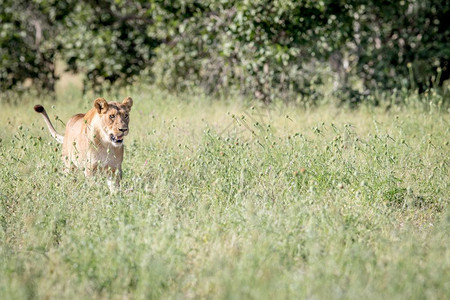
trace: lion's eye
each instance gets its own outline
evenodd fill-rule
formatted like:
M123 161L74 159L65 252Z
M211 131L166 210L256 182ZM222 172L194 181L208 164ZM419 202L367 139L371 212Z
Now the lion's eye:
M114 116L113 114L109 116L111 118L109 119L114 119L115 118L115 114Z

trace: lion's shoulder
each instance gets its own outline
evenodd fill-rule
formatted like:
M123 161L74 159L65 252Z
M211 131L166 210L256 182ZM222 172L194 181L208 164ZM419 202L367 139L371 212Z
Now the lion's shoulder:
M80 113L78 114L77 114L71 117L66 125L66 127L71 127L73 126L85 117L85 114Z

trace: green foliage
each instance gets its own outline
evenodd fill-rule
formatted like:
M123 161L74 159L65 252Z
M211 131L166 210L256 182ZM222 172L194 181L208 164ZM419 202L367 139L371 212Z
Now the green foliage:
M200 1L141 1L46 0L18 1L2 0L0 15L2 20L0 47L2 63L2 89L6 90L22 84L29 77L42 89L53 89L55 79L54 68L56 55L65 62L69 70L85 74L84 87L98 90L120 85L128 85L140 78L146 82L154 81L168 90L202 89L209 94L228 93L231 89L265 102L278 99L316 102L324 97L323 90L332 86L334 94L347 102L354 104L367 99L368 91L416 90L421 93L431 88L439 88L450 78L449 57L450 27L447 22L450 12L450 4L440 0L370 1L296 1L292 0L224 1L220 0Z
M85 83L85 88L101 89L115 84L126 85L133 82L143 69L147 69L152 62L155 48L161 43L156 35L152 33L151 26L154 22L151 17L151 10L153 5L146 1L135 1L130 5L129 1L81 1L66 19L64 32L57 38L63 46L61 53L68 65L68 69L75 72L80 71L86 74Z
M290 96L294 93L310 94L317 92L310 89L319 78L313 67L313 61L315 57L325 58L330 52L328 44L333 45L340 43L342 36L330 34L336 25L329 21L327 16L340 8L333 6L326 11L324 2L280 1L239 1L231 2L213 1L207 6L198 8L194 1L188 9L182 8L180 15L175 14L174 18L180 20L172 39L162 50L164 72L169 74L163 81L176 86L181 82L193 83L204 87L207 92L225 91L231 87L237 87L242 93L250 95L267 102L280 95ZM193 13L186 15L185 10ZM175 63L168 64L169 60ZM324 43L319 43L320 38Z
M0 89L3 91L15 88L22 89L24 84L27 79L31 79L35 87L41 90L48 90L53 91L56 79L54 67L55 56L59 47L55 40L57 29L62 18L70 11L69 4L64 1L50 0L46 1L0 0L0 19L1 23L0 32Z
M441 86L445 80L450 79L450 49L449 45L450 29L447 22L450 15L450 5L444 1L433 0L429 1L387 1L370 3L359 8L355 13L358 17L358 28L352 41L355 45L355 50L358 60L356 66L356 70L362 77L367 88L379 87L380 88L391 89L405 86L412 89L417 89L422 92L429 88Z

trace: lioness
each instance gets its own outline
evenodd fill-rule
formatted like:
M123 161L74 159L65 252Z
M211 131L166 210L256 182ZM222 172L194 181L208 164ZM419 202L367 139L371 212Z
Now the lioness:
M45 109L42 105L35 105L34 110L42 115L46 123L51 134L58 142L63 144L62 153L62 158L66 166L66 170L70 170L76 167L83 170L86 176L91 176L97 171L104 171L108 176L108 184L111 189L119 185L122 174L121 166L123 159L123 138L129 133L129 113L133 104L133 99L127 96L122 103L114 102L108 102L103 98L97 98L94 102L94 107L89 110L86 114L75 114L67 123L64 137L58 134L50 121Z

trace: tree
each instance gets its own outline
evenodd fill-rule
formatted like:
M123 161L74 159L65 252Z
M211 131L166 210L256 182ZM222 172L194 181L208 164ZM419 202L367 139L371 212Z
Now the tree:
M87 0L79 2L75 8L65 20L65 33L58 36L58 41L63 46L61 50L62 56L68 65L68 70L86 73L84 88L102 89L107 86L131 84L143 70L148 70L154 56L154 49L162 43L156 35L152 33L153 18L151 13L154 8L153 4L147 1L111 1L101 0L97 1Z
M1 20L0 37L0 81L1 90L3 91L15 88L21 89L27 79L31 79L35 87L41 90L49 90L53 92L56 80L55 69L55 56L59 47L55 42L55 37L58 24L71 8L68 2L54 0L44 1L6 0L0 0L0 16Z
M364 99L360 95L374 89L387 90L406 88L422 92L431 87L441 86L450 76L449 64L450 54L450 4L444 1L430 0L375 1L371 0L323 1L305 0L204 1L192 0L174 1L108 0L0 0L0 15L2 22L0 32L1 90L21 87L29 77L40 90L52 90L56 79L54 68L56 56L66 61L68 70L85 73L85 88L101 89L119 85L128 85L141 76L149 81L154 79L169 90L181 90L192 87L201 87L206 93L219 93L233 89L266 102L278 98L290 100L305 96L309 100L319 98L324 78L334 75L338 78L337 95L355 102Z
M350 42L355 46L355 52L357 59L356 72L361 75L366 88L372 88L391 89L405 86L422 92L431 87L442 86L444 80L450 79L450 6L448 2L436 0L421 1L409 0L407 1L372 1L358 7L355 16L354 26L356 29Z

